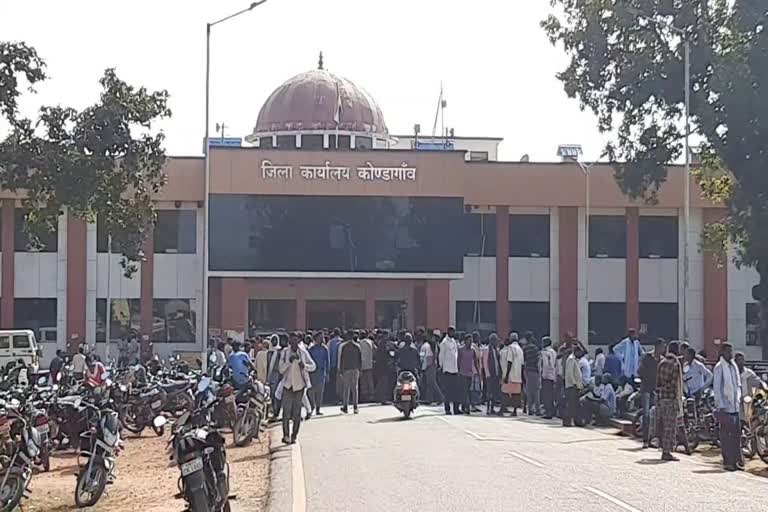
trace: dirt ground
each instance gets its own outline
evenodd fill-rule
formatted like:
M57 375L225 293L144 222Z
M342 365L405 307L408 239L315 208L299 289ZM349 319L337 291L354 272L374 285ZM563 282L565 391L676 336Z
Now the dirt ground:
M185 501L173 498L178 492L179 467L171 466L166 450L168 434L159 439L147 429L141 438L129 433L125 441L125 451L120 454L117 460L117 477L115 483L109 486L97 505L88 510L118 512L134 512L139 509L145 512L182 512L185 508ZM227 458L230 465L231 493L237 498L232 502L234 510L265 511L268 497L270 460L269 445L269 432L264 432L261 442L242 448L227 446ZM72 452L54 453L50 472L34 474L31 484L31 498L23 501L22 505L24 512L60 512L78 510L74 503L77 469L77 460ZM232 434L224 434L230 442Z

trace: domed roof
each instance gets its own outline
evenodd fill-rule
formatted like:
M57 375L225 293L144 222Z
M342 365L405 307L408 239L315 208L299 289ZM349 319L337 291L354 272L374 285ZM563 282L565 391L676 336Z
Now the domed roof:
M260 110L253 134L284 131L335 130L382 135L389 134L381 111L375 101L365 90L346 79L335 75L322 68L322 56L319 68L295 76L278 87L268 98Z

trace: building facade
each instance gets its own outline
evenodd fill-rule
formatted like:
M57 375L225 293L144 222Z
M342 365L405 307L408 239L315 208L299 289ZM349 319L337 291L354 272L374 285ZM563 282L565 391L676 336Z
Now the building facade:
M610 165L595 165L587 176L574 159L545 163L496 161L500 139L460 137L422 138L389 135L381 110L363 89L320 68L295 77L276 89L264 105L252 134L246 138L255 147L211 148L210 196L206 197L203 157L170 157L167 166L168 184L157 197L158 220L145 250L146 260L132 279L124 278L118 255L110 253L100 228L64 214L43 251L28 251L20 200L3 192L0 220L0 322L3 328L35 328L47 354L86 340L103 353L108 315L113 342L132 331L154 342L155 352L195 351L208 335L327 327L442 328L455 324L460 330L527 331L558 338L568 331L596 346L611 343L636 326L645 338L683 338L686 325L692 345L714 351L718 342L728 339L752 359L762 357L756 334L757 308L750 294L759 277L753 269L719 268L711 256L698 250L701 228L723 214L719 208L704 201L693 184L687 298L684 283L683 168L673 167L654 207L631 202L617 188ZM203 233L205 200L209 201L209 285L208 334L203 332Z

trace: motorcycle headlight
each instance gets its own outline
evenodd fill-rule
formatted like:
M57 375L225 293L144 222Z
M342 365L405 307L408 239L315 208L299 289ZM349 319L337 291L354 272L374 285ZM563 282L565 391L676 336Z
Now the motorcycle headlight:
M104 442L111 447L116 445L119 437L118 431L113 432L108 429L104 429L103 432Z
M40 448L36 445L32 437L31 436L27 438L27 440L26 445L28 454L32 458L36 458L40 451Z

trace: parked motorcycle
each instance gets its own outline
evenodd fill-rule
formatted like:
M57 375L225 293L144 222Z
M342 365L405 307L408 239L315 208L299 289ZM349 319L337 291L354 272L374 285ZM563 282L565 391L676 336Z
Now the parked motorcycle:
M0 512L10 512L16 510L29 488L33 472L32 468L41 451L42 441L40 434L13 406L4 410L2 415L5 420L1 428L9 433L11 441L6 446L10 450L0 455L0 463L2 467L2 480L0 480Z
M260 434L263 421L266 415L268 400L270 393L269 387L258 381L254 380L248 387L238 393L236 397L237 409L237 420L233 429L234 444L237 446L245 446L251 442L254 438L258 440Z
M162 436L164 432L164 426L157 427L154 422L154 419L161 415L163 410L163 406L166 402L167 394L159 387L155 387L146 392L136 391L128 396L127 402L121 408L121 417L123 426L130 432L139 435L143 432L145 428L151 427L157 436Z
M113 410L108 406L100 407L83 401L84 406L92 413L90 417L91 427L82 434L80 456L88 458L86 464L80 466L75 493L75 501L77 506L81 508L94 506L103 494L107 484L111 483L115 467L115 460L121 448L120 433L120 424L117 412Z
M169 444L172 452L171 459L175 461L180 469L181 475L179 482L180 496L187 502L190 512L229 512L229 467L226 459L225 440L217 430L211 427L211 410L217 401L210 391L210 379L204 376L198 384L195 407L181 416L174 425L172 438Z
M408 419L418 406L419 394L419 390L416 378L410 371L403 371L398 374L397 383L394 391L393 402L394 406Z

